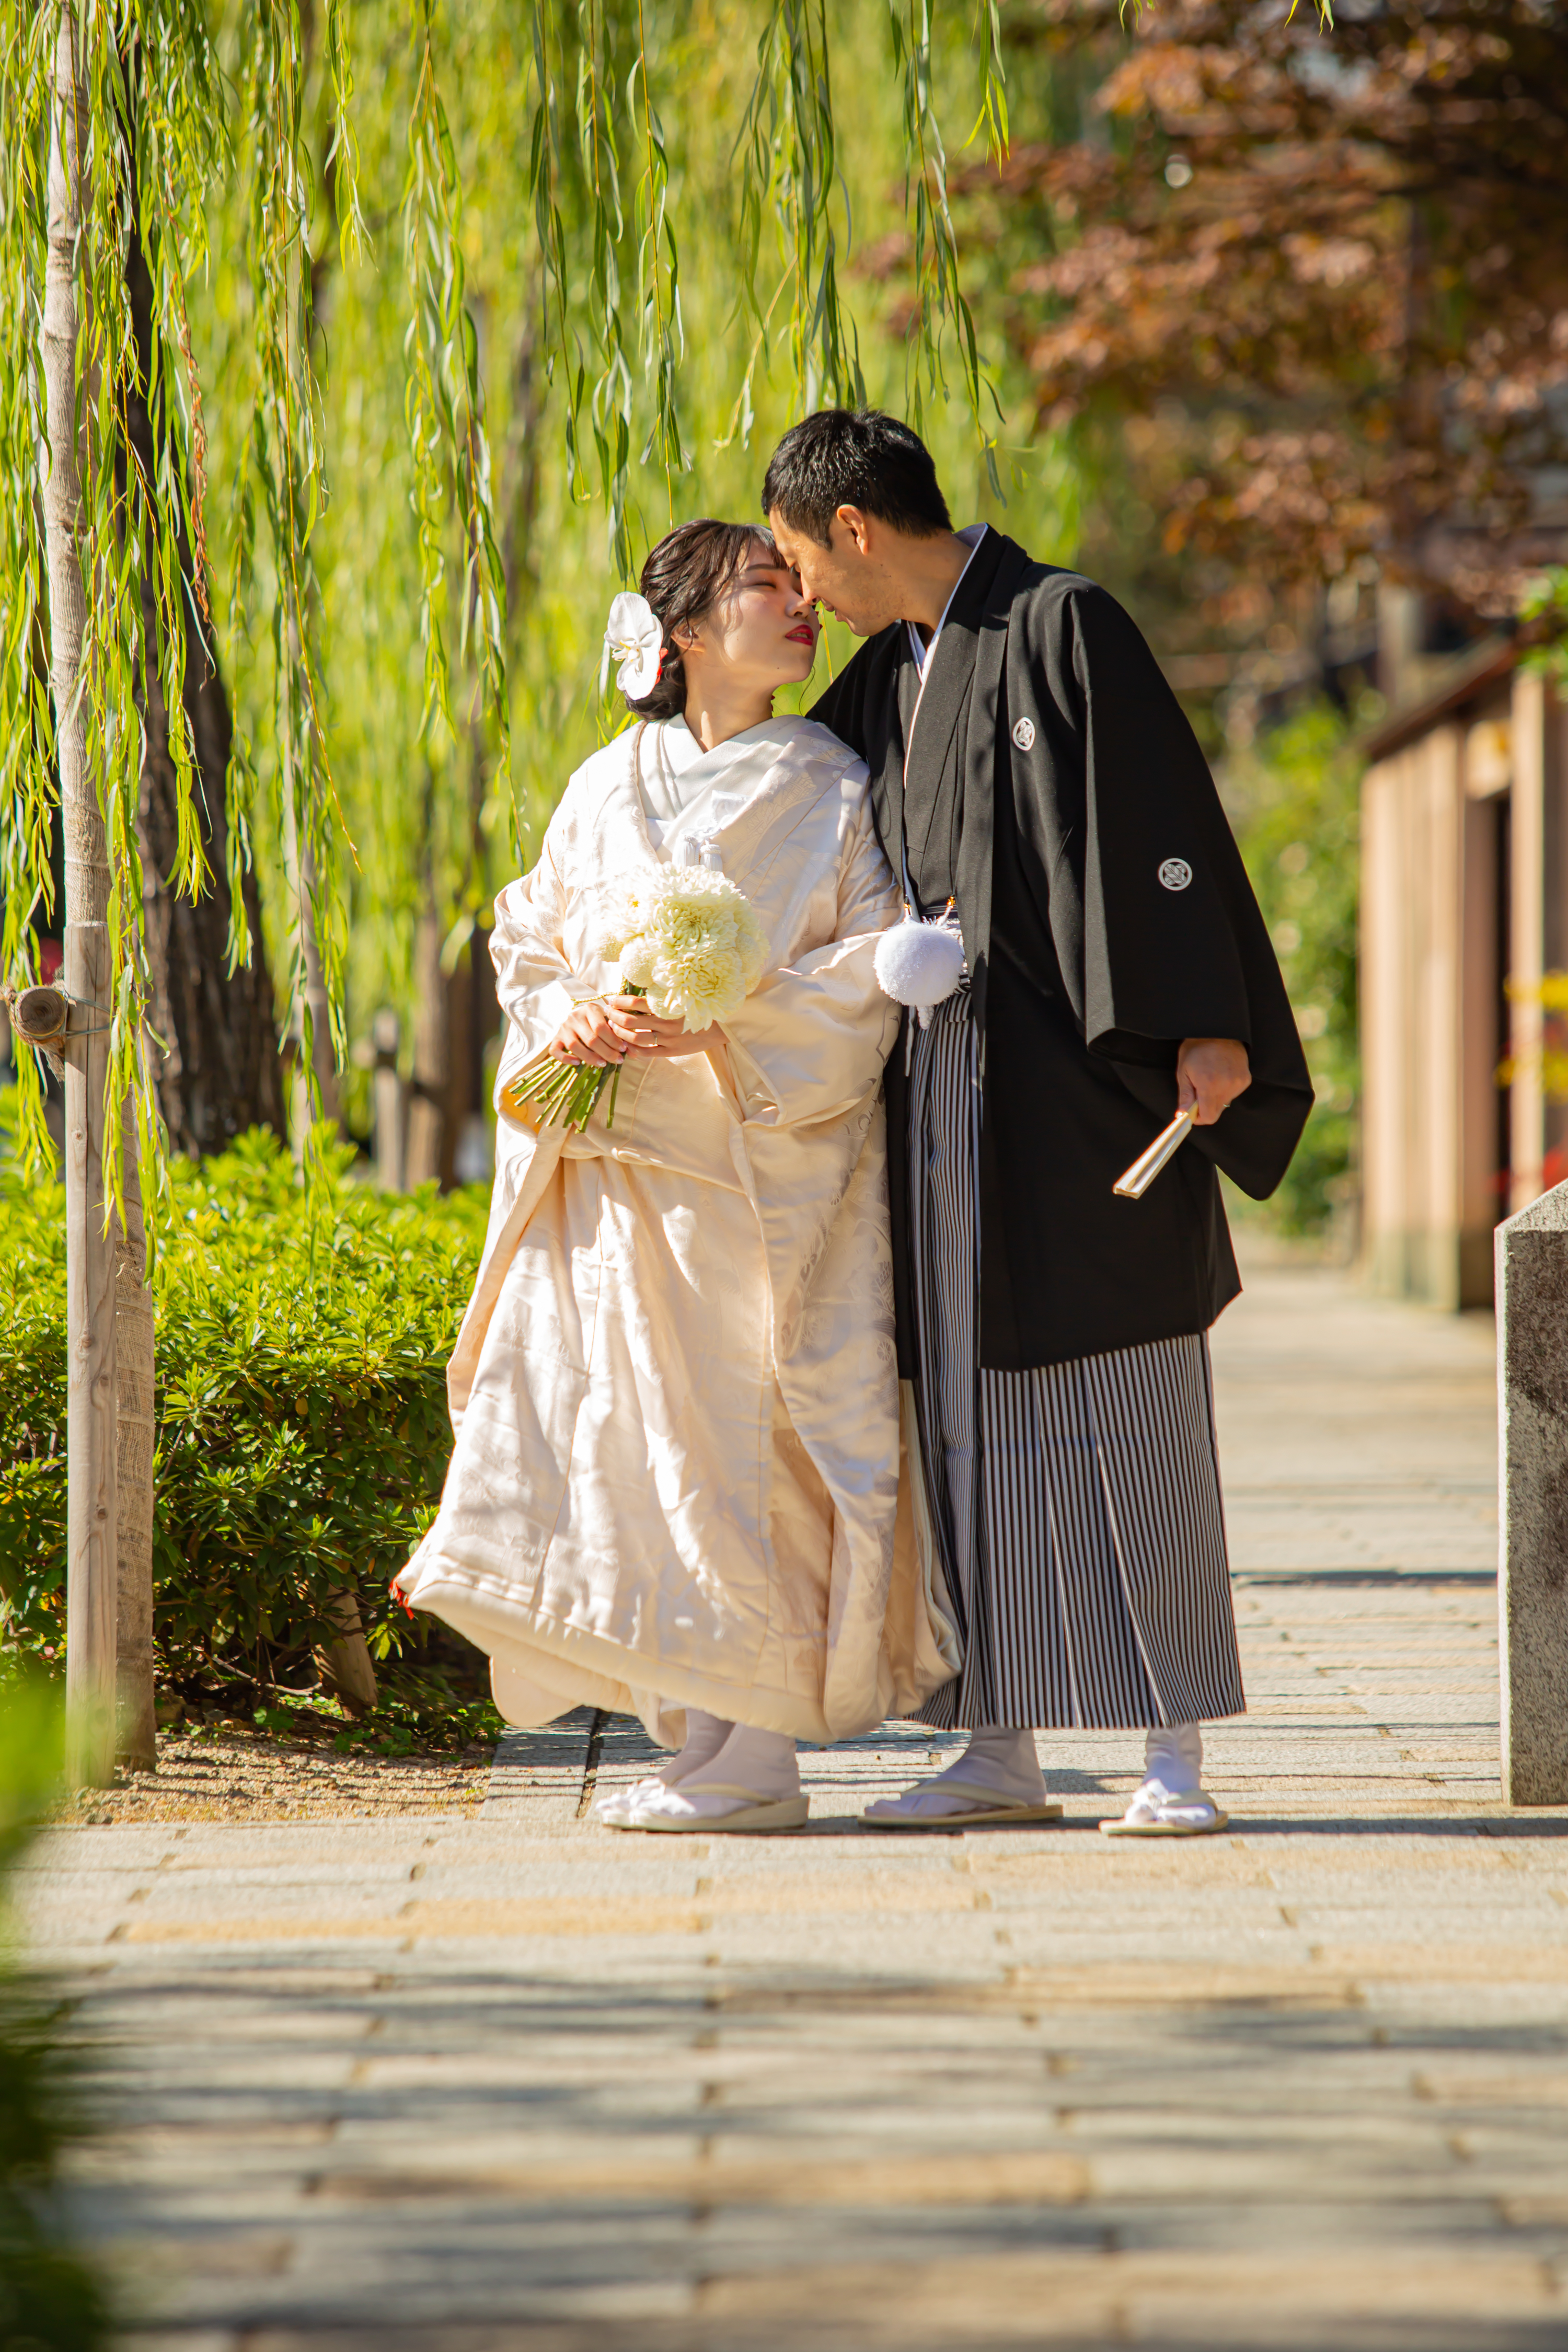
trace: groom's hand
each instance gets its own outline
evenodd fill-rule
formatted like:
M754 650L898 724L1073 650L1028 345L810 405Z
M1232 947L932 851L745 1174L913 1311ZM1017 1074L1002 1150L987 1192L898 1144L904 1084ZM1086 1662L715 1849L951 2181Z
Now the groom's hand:
M1222 1038L1188 1038L1182 1043L1177 1058L1178 1110L1196 1106L1195 1125L1205 1126L1215 1123L1224 1111L1252 1082L1247 1048L1237 1040Z

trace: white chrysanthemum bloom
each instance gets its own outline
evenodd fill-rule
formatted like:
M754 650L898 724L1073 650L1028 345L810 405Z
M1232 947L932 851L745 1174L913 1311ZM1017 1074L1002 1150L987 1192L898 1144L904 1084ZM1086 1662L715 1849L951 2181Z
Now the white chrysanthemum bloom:
M731 879L711 868L670 866L643 869L628 877L622 887L623 914L615 945L605 944L604 953L619 957L622 985L646 990L651 1008L663 1017L680 1017L689 1034L734 1014L767 968L768 937L748 899Z
M644 932L623 942L618 950L622 992L638 990L648 991L658 967L658 942Z
M661 877L657 869L628 877L623 887L621 913L618 926L619 940L615 950L605 946L605 954L619 952L619 943L647 929L654 919L659 900Z
M722 906L671 904L663 910L663 919L658 925L658 937L666 952L686 952L703 946L725 951L735 950L737 928L732 910Z
M734 1017L747 995L742 964L736 951L697 940L660 957L650 999L664 1017L680 1017L688 1033L699 1033L714 1022Z

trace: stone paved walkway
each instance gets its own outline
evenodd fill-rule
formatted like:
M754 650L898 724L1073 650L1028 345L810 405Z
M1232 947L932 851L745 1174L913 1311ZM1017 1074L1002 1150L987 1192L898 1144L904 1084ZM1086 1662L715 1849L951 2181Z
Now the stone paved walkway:
M850 1816L944 1744L900 1727L810 1761L811 1832L781 1841L619 1839L583 1819L590 1791L638 1769L641 1735L582 1720L506 1745L478 1821L78 1829L50 1838L31 1880L35 1938L72 1979L115 2128L83 2168L82 2211L120 2249L152 2352L979 2352L1029 2345L1494 2352L1568 2345L1568 1819L1504 1811L1496 1781L1491 1358L1487 1327L1366 1301L1332 1275L1262 1269L1215 1338L1227 1487L1252 1713L1211 1738L1212 1780L1234 1811L1228 1834L1192 1844L1112 1845L1093 1829L1134 1780L1135 1740L1104 1735L1043 1744L1067 1826L907 1841L857 1832Z

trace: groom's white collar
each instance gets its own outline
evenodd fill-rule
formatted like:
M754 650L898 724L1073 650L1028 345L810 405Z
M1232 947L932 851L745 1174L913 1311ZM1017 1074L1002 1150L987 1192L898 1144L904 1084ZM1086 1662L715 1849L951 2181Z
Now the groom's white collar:
M928 644L923 644L915 623L906 623L916 662L923 681L953 599L989 527L982 522L965 528L953 534L971 549L970 557L954 584L937 626Z

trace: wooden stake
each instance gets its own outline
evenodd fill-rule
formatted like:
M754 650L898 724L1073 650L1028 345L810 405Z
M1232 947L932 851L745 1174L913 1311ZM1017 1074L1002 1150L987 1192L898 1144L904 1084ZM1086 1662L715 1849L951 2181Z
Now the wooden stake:
M356 1717L374 1711L378 1703L378 1685L356 1599L345 1589L333 1595L327 1613L340 1628L340 1637L318 1646L316 1659L325 1686Z

